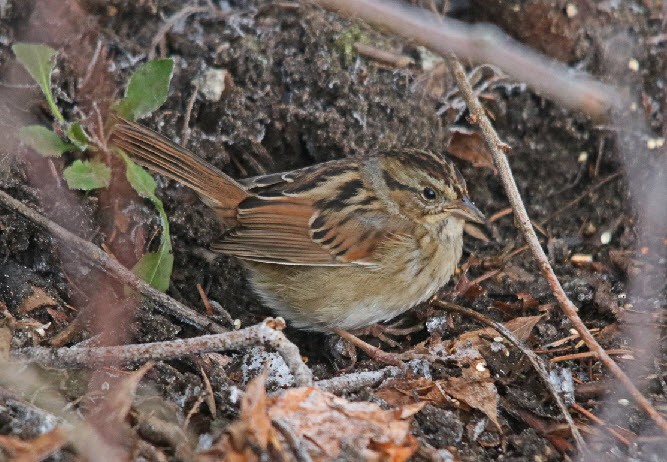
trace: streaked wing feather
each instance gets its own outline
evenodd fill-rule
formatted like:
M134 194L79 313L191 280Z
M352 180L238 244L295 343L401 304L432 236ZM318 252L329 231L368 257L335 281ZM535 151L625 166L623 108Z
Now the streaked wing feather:
M356 162L349 160L342 160L282 174L274 174L243 181L243 185L258 196L247 198L239 205L237 218L239 226L230 231L221 241L213 246L213 250L248 260L293 265L333 266L348 265L372 265L376 263L374 253L381 244L397 235L406 233L401 220L387 220L386 212L379 201L372 200L365 188L357 187L360 183ZM356 186L352 192L348 185Z

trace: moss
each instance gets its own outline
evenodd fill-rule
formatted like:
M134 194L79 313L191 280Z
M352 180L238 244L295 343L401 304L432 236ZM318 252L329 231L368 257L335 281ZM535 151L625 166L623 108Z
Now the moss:
M358 26L352 26L342 33L335 36L335 47L342 58L343 66L346 67L350 66L353 62L357 54L354 45L357 43L366 43L369 41L367 36Z

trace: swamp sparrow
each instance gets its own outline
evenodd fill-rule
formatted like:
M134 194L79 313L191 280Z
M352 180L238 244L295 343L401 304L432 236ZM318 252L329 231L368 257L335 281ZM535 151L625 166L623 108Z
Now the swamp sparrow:
M123 121L115 125L109 141L146 167L180 182L197 192L205 203L212 208L227 231L222 240L211 247L213 251L237 257L249 268L251 285L266 304L297 327L323 331L333 328L356 329L392 318L427 299L449 280L461 256L464 220L483 222L484 217L468 198L464 179L452 163L430 152L404 149L376 153L367 157L336 160L284 173L270 174L237 181L158 134L138 124Z

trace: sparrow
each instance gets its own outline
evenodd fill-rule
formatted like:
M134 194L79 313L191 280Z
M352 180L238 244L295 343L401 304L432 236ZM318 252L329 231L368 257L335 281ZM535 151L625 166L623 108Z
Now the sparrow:
M144 167L177 181L195 191L214 212L225 231L221 241L213 244L211 251L239 258L247 269L252 288L265 304L297 328L327 332L333 329L355 330L392 318L429 298L449 281L462 255L464 225L466 221L484 223L484 216L468 197L465 180L451 161L433 152L414 149L396 149L380 151L361 157L349 157L295 170L236 180L168 139L137 123L121 121L114 124L109 141Z

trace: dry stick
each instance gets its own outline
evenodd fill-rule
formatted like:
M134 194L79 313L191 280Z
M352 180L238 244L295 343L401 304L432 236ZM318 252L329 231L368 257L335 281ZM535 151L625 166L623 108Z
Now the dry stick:
M287 420L285 419L276 418L272 420L273 425L278 429L285 439L290 447L297 462L312 462L310 455L302 443L301 439L295 434Z
M110 257L95 245L75 235L4 192L0 190L0 203L46 229L54 236L58 238L69 248L89 260L91 264L113 277L122 283L136 290L156 302L158 309L164 313L177 317L181 321L205 331L216 333L222 333L227 331L223 327L161 292L155 289L140 279L116 260Z
M366 387L372 386L382 381L387 378L401 376L405 370L395 366L389 366L377 371L365 371L357 372L314 382L314 386L334 394L339 394L345 392L353 392Z
M572 408L578 412L594 422L598 425L603 427L606 431L616 438L621 442L627 446L631 446L632 444L630 441L617 431L609 426L601 419L596 416L591 412L576 403L573 403Z
M581 194L554 212L546 218L539 225L543 227L550 221L554 218L575 205L587 196L591 194L604 185L613 180L621 176L621 171L614 173L601 180L596 184L591 186L585 191Z
M262 323L240 330L218 334L205 335L192 338L142 344L136 344L102 347L75 347L55 349L40 347L30 347L10 351L11 359L35 362L57 368L88 367L124 363L140 360L162 360L195 354L228 350L238 350L258 345L269 345L279 353L290 369L298 386L304 386L312 384L312 374L301 358L298 348L286 338L282 332L271 327L284 328L284 321L269 318Z
M153 38L149 48L148 59L151 60L155 58L155 50L160 43L165 37L166 35L177 22L186 18L194 14L205 13L216 13L216 10L211 6L186 6L167 19L163 25L159 29Z
M557 405L560 409L565 419L580 450L584 449L585 443L568 410L568 408L559 392L550 379L549 372L544 362L536 353L529 349L508 329L503 325L494 321L474 310L449 302L441 300L435 300L435 304L448 311L453 311L475 319L488 326L494 329L525 355L531 363L544 383L546 387L553 397Z
M493 156L494 163L503 183L505 191L515 214L515 221L531 249L540 270L544 276L560 306L590 350L594 352L598 358L624 386L637 403L656 423L667 435L667 422L642 394L622 370L598 343L579 316L577 307L568 298L548 261L547 257L538 240L517 187L507 158L501 150L508 146L500 140L478 99L474 95L462 65L455 56L449 55L446 59L471 114L472 121L478 124L482 132L486 144Z
M378 25L382 30L389 30L411 41L419 43L444 56L452 52L478 63L492 63L520 81L525 82L538 92L572 108L582 109L592 114L604 114L610 106L621 107L619 95L612 88L582 73L574 75L567 66L547 58L513 39L496 28L488 25L469 25L453 19L435 15L419 8L387 0L312 0L326 8L342 12L350 17Z

